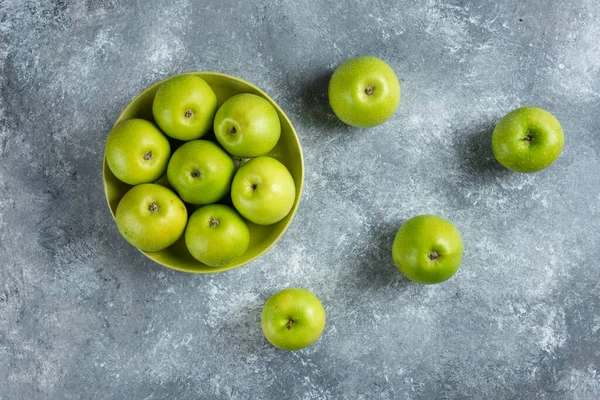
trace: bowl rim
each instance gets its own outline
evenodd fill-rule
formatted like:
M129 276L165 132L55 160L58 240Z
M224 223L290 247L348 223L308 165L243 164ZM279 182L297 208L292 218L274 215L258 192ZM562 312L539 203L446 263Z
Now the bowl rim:
M294 219L302 198L305 172L304 169L304 157L300 139L290 119L276 101L272 99L269 95L257 86L250 82L238 77L220 72L208 71L188 71L169 76L153 83L145 88L129 101L115 121L113 127L121 120L133 103L148 92L174 76L181 75L211 76L230 79L249 86L258 92L262 96L268 100L278 112L286 120L290 127L297 145L300 158L300 170L299 187L296 200L289 214L290 217L277 237L262 251L244 262L224 267L217 267L214 271L208 270L194 270L166 264L155 257L152 252L147 252L137 249L148 258L158 264L171 269L183 272L197 274L214 274L229 271L251 263L265 254L277 243L286 232ZM110 205L106 175L107 163L104 148L103 157L102 179L106 203L114 221L115 215Z

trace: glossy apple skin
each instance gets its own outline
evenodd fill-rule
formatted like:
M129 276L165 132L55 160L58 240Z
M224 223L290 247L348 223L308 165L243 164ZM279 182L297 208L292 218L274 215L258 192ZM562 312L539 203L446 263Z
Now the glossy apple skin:
M254 94L244 93L229 98L217 111L214 122L214 130L217 140L229 154L239 157L256 157L266 154L274 148L280 138L281 128L279 117L276 110L267 100Z
M269 225L280 221L288 215L294 203L296 192L294 180L288 170L281 162L269 157L259 157L251 160L241 166L235 175L231 187L231 198L236 209L246 219L256 224L263 225Z
M163 250L176 242L183 235L187 220L187 211L185 205L173 191L160 185L154 184L141 184L130 189L123 197L118 204L115 216L117 227L122 236L132 245L141 250L150 252Z
M184 144L175 151L167 167L167 174L168 182L184 201L193 204L200 205L213 203L226 196L231 187L231 183L235 170L234 162L230 156L215 143L204 140L194 140Z
M460 233L452 223L440 217L433 215L420 215L410 219L403 224L397 233L393 243L392 254L393 261L400 272L409 279L415 282L423 284L434 284L449 280L457 271L461 263L463 254L463 243Z
M261 314L261 325L264 336L273 346L285 350L299 350L313 344L321 336L326 324L326 316L324 308L318 298L307 290L299 288L288 288L274 294L266 301Z
M185 233L186 246L194 258L210 267L218 267L226 265L245 253L249 245L250 237L248 228L242 217L230 206L219 204L211 204L200 208L193 213L188 222Z
M105 146L105 156L109 169L121 181L131 185L154 182L165 172L171 153L170 145L167 139L159 129L151 122L141 119L130 119L117 124L108 135Z
M217 98L211 87L201 77L183 74L172 77L163 83L159 88L154 99L152 109L154 118L157 124L166 135L179 140L186 141L198 139L205 135L212 127L214 117L217 110Z
M527 173L536 172L546 168L556 161L562 151L564 144L564 133L558 120L549 112L537 107L524 107L515 110L503 117L496 126L492 135L492 147L494 155L498 162L507 168L516 172Z
M340 65L334 72L331 78L328 89L329 102L333 111L342 122L355 127L364 128L370 128L381 124L388 120L395 112L400 102L400 85L395 73L389 65L380 59L369 56L363 56L350 59Z

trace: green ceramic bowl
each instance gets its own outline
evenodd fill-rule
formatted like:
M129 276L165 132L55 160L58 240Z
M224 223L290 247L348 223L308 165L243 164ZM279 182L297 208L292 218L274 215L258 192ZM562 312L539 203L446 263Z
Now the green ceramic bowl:
M278 112L281 123L281 136L277 145L268 155L281 161L289 170L296 184L296 198L290 214L281 221L273 225L262 226L247 222L250 232L250 244L246 253L228 265L216 268L207 266L194 259L187 250L183 238L172 246L162 251L156 252L141 252L146 256L157 263L176 270L193 273L216 273L236 268L256 259L268 251L279 239L287 229L295 215L301 197L304 175L304 168L302 151L299 139L292 124L289 119L277 104L265 93L254 85L239 78L221 73L209 72L193 72L192 74L203 78L213 89L217 97L219 106L231 96L242 93L252 93L260 96L269 101ZM160 81L147 88L130 102L121 114L115 123L134 118L142 118L153 121L152 104L156 92L162 81ZM113 175L104 158L103 167L103 179L105 196L114 219L118 203L131 186L120 181Z

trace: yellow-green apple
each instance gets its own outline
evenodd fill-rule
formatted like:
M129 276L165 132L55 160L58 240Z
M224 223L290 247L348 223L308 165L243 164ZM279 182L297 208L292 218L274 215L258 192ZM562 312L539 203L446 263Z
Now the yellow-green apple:
M184 144L175 151L170 160L167 169L167 177L170 185L184 201L193 204L208 204L216 202L229 192L235 170L235 166L231 157L215 143L204 140L194 140Z
M263 225L269 225L280 221L288 215L294 203L296 193L294 180L288 170L281 162L269 157L258 157L251 160L241 166L234 176L231 188L231 198L234 206L243 217L256 224Z
M397 268L407 278L415 282L423 284L436 284L447 280L455 274L461 263L463 252L463 242L460 234L456 227L449 221L434 215L420 215L410 219L403 224L397 233L393 242L392 257Z
M108 135L105 147L105 156L109 169L121 181L131 185L152 182L160 178L165 171L171 154L170 144L161 131L151 122L141 119L130 119L117 124Z
M557 119L549 112L537 107L522 107L511 112L502 118L496 126L492 135L492 147L494 155L500 164L514 171L524 173L537 172L551 165L561 154L564 144L564 136L562 128Z
M400 100L400 86L396 75L391 67L379 58L368 56L361 56L345 61L335 70L329 82L328 93L330 105L336 116L343 122L354 127L367 128L382 124L390 118L398 107Z
M178 240L184 232L187 220L187 211L185 205L173 191L160 185L154 184L141 184L130 189L123 197L118 204L115 216L117 227L122 236L132 245L141 250L150 252L162 250L170 246Z
M264 336L273 346L285 350L298 350L311 345L320 337L324 329L326 322L325 310L317 297L307 290L299 288L288 288L274 294L266 301L261 314L261 325Z
M218 267L227 265L246 252L250 239L248 227L242 217L230 206L219 204L211 204L199 208L190 216L185 232L185 239L186 245L192 256L202 263L212 267Z
M279 140L281 129L280 121L276 110L265 98L249 93L244 93L229 98L217 111L214 122L214 130L216 138L223 148L233 156L242 157L256 157L267 153L272 150Z
M152 108L154 119L163 132L170 137L180 140L187 141L202 138L212 127L213 120L217 109L217 99L215 93L205 80L197 76L182 74L173 77L164 82L158 89L154 99Z

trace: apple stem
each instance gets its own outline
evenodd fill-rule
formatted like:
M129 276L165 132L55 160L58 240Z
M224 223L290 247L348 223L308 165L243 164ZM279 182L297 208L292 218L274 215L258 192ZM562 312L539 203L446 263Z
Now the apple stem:
M213 216L211 216L211 219L209 225L212 229L213 228L219 225L219 221Z
M287 329L290 330L291 330L291 328L294 322L292 319L290 319L287 324Z
M428 256L430 260L434 261L438 259L439 259L439 253L435 251L431 251Z
M158 204L157 206L156 202L152 202L149 207L149 210L150 212L154 212L158 211Z
M148 152L144 154L143 159L146 160L151 160L152 158L152 152L151 150L149 151Z
M189 109L185 111L184 116L187 118L191 118L193 114L193 111Z
M524 138L525 141L531 141L532 139L533 138L529 135L526 135Z
M365 93L370 96L371 95L373 94L374 88L371 86L367 86L365 89Z

